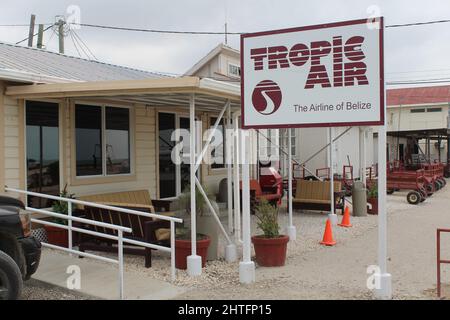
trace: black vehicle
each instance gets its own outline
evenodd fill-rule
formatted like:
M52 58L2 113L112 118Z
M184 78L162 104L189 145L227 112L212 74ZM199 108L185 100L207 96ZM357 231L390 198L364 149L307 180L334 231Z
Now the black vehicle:
M18 299L20 296L24 280L28 280L37 269L39 264L41 253L41 243L31 235L31 226L29 214L24 211L24 204L19 200L10 197L0 196L0 300Z

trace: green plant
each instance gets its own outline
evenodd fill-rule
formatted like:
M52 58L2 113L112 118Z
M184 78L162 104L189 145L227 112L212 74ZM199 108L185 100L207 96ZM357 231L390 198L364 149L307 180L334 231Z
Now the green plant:
M378 187L377 183L373 183L375 184L372 184L368 191L367 196L369 199L378 198Z
M175 202L175 207L181 210L185 210L190 216L191 204L191 200L190 185L188 185L180 195ZM196 188L195 200L197 213L199 215L203 215L208 207L205 199L202 194L198 188ZM203 187L204 190L211 203L213 200L213 195L211 194Z
M52 208L53 212L67 215L68 213L68 202L63 200L58 200L60 201L55 201L52 206ZM74 194L70 194L67 190L67 186L66 184L64 188L60 193L60 197L72 199L74 199ZM53 218L53 222L58 224L67 225L67 220L60 218Z
M270 204L266 199L262 199L256 207L256 216L258 220L257 224L258 228L263 231L263 237L268 238L274 238L279 237L278 211L278 209Z

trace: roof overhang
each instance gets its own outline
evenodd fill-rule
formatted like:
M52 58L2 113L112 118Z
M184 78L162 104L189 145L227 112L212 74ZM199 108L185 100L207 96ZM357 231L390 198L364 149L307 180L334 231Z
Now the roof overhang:
M210 79L207 78L201 79L197 77L181 77L179 78L170 78L137 80L86 82L30 85L10 86L6 88L5 95L21 99L79 98L86 98L90 97L111 99L133 103L142 103L151 106L182 106L189 105L190 95L195 94L196 105L200 107L215 110L229 100L234 107L240 106L240 88L238 85Z

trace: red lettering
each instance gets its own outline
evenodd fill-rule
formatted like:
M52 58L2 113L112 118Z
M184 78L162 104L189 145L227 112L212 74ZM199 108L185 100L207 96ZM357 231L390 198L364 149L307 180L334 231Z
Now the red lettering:
M278 46L276 47L269 47L268 50L269 53L268 58L268 68L271 69L277 69L279 64L281 69L282 68L288 68L290 67L289 62L287 58L288 53L288 49L284 46Z

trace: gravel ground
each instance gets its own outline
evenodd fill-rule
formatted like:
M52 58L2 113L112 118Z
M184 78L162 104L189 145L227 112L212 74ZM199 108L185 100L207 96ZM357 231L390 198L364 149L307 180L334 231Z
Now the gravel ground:
M40 281L33 279L24 282L24 287L22 293L21 299L24 300L88 300L93 298L88 296L87 296L72 292L72 291L58 287L50 285Z
M288 244L288 254L286 266L278 268L266 268L256 266L256 283L249 285L239 285L238 263L227 263L222 260L208 262L201 276L194 278L188 277L186 271L178 270L176 284L189 290L178 299L373 299L372 293L366 287L367 276L366 267L377 263L377 216L352 217L353 228L333 227L334 236L338 244L333 247L324 247L319 244L322 237L327 215L322 213L304 213L296 212L293 217L297 230L297 240ZM448 227L450 223L448 208L450 197L450 190L448 186L423 203L417 206L409 205L406 201L406 192L398 192L388 196L388 225L389 261L388 266L393 278L393 293L395 299L435 299L435 231L437 227ZM129 255L125 255L125 268L162 280L170 281L170 264L169 255L155 250L153 256L152 268L145 270L143 257ZM288 218L284 207L280 214L280 225L285 227ZM443 281L450 279L450 271L443 266ZM450 256L450 245L443 248L443 256ZM255 217L252 216L252 232L257 233ZM444 284L443 291L450 295L450 285Z

